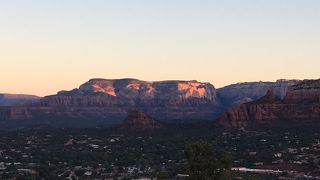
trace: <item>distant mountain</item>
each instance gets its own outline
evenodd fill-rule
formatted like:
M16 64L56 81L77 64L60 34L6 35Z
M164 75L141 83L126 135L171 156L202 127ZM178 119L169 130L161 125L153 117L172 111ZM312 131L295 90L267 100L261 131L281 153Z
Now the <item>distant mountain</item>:
M36 106L16 107L4 110L4 113L8 114L7 119L36 119L48 117L80 119L99 119L115 123L119 123L126 117L127 113L135 109L139 109L161 121L176 122L194 120L212 120L218 115L219 103L216 97L216 91L213 85L209 83L205 83L194 81L160 81L152 82L133 79L119 79L115 80L103 79L92 79L83 84L79 88L69 91L60 91L57 95L49 96L42 98Z
M291 122L298 121L302 122L315 121L320 122L320 80L306 80L299 82L299 83L289 87L285 96L283 99L279 98L275 92L271 88L265 96L255 101L250 102L239 105L235 105L226 112L222 114L218 121L222 125L228 127L239 127L257 123L275 123L283 121L287 121Z
M147 81L143 81L135 79L119 79L115 80L103 79L92 79L80 86L79 89L75 89L71 91L61 91L57 94L61 96L94 95L102 95L119 98L119 99L136 100L143 102L148 102L151 100L157 99L166 103L170 103L168 101L178 101L175 103L184 103L181 101L191 98L201 98L206 99L210 101L215 101L216 95L214 86L209 83L203 83L196 81L157 81L153 82Z
M274 91L275 95L281 99L285 97L288 87L296 84L300 81L298 80L288 80L280 79L282 80L278 80L275 82L248 82L235 84L224 87L217 90L217 96L219 100L225 108L229 108L231 106L235 104L239 104L259 99L260 98L266 94L269 89L271 89Z
M24 105L36 103L40 100L40 97L32 95L16 94L0 94L0 106L9 106Z
M164 127L160 123L151 118L152 117L140 111L133 111L129 113L127 117L124 121L120 126L119 129L126 130L147 130L158 129Z

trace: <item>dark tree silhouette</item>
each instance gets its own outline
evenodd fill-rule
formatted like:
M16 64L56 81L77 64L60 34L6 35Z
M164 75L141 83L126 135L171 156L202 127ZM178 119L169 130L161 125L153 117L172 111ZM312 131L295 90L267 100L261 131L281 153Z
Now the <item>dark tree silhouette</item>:
M231 157L228 153L224 153L219 156L215 156L209 145L209 144L202 142L199 142L188 145L186 148L185 153L188 163L188 172L190 176L190 179L195 180L204 180L225 179L231 179Z

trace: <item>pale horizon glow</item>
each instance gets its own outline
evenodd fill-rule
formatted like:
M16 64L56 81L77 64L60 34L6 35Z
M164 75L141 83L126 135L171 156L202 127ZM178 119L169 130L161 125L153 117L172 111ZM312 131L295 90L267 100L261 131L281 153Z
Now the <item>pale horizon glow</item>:
M93 0L89 1L83 0L12 0L0 2L0 93L7 93L32 94L42 96L54 94L61 90L70 90L93 78L119 79L124 78L134 78L148 81L171 80L195 80L212 83L216 88L239 82L258 81L274 81L278 79L320 79L320 0L228 0L224 1L206 0L163 0L159 1L141 0Z

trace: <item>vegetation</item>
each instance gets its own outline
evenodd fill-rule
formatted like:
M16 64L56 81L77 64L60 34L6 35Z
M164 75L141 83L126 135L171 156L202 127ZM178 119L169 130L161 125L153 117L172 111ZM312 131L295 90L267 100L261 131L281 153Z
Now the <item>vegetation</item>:
M231 157L228 153L224 153L220 156L216 156L211 149L209 144L207 143L201 142L197 142L187 146L185 151L185 155L188 162L188 172L190 176L190 179L195 180L204 180L208 179L212 180L217 179L231 179Z

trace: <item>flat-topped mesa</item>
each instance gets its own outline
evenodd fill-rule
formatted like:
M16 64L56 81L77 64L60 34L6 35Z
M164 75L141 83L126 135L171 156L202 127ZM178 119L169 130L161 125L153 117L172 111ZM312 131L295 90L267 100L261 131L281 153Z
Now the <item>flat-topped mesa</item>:
M201 98L206 98L212 100L215 98L215 89L211 84L207 83L202 83L195 81L156 81L154 82L142 81L135 79L121 79L117 80L99 79L93 79L80 86L79 90L87 92L93 91L94 92L101 92L107 94L111 96L117 96L127 98L153 98L157 96L166 95L170 94L174 95L178 94L186 98L192 97Z
M115 97L113 101L116 99L124 101L132 101L129 103L133 104L139 101L139 103L149 103L153 101L161 102L168 105L173 104L173 105L180 104L186 104L186 101L193 99L203 99L200 101L206 102L210 101L214 104L217 104L216 97L216 92L214 86L209 83L203 83L195 81L158 81L152 82L146 81L142 81L135 79L120 79L116 80L102 79L92 79L87 82L81 85L79 89L75 89L71 91L62 91L57 94L57 96L94 96L92 95L100 96L104 95L109 98Z
M268 91L268 92L265 96L258 100L231 107L228 111L222 114L218 121L222 125L228 127L239 127L249 125L255 123L275 123L282 121L300 121L298 122L315 121L320 122L320 79L318 80L306 80L299 83L290 87L289 88L286 97L282 100L277 98L272 91Z
M49 117L59 117L67 119L71 118L75 119L79 118L84 119L96 119L117 122L121 122L126 115L126 112L136 109L140 109L161 121L171 122L177 120L181 120L185 121L192 120L212 120L218 113L219 103L216 97L216 91L213 85L196 81L143 81L135 79L92 79L77 88L70 91L60 91L55 95L43 97L39 103L31 108L27 106L26 110L32 114L32 117L38 118Z
M121 123L120 129L135 130L145 130L158 129L163 127L162 125L151 118L152 117L140 111L135 110L135 111L130 112L127 117L122 124Z

